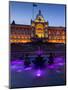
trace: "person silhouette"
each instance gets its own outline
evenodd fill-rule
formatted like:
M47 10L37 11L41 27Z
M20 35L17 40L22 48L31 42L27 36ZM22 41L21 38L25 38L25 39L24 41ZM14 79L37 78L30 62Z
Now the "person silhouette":
M49 59L48 62L50 65L54 63L54 58L52 53L51 52L48 58Z

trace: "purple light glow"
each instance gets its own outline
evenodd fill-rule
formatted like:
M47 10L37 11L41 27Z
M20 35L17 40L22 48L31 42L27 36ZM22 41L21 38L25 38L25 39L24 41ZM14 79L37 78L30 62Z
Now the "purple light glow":
M38 73L37 75L39 78L40 74L40 73Z
M53 65L49 65L48 68L53 69L54 69L55 66Z
M17 72L22 72L22 69L18 69Z
M33 67L28 67L23 70L31 70L32 68Z
M23 64L23 61L17 60L13 61L12 60L11 64Z
M36 76L40 77L42 73L43 72L39 69L36 74Z
M23 65L23 61L19 60L15 60L11 62L11 69L14 71L18 72L22 72L23 68L24 68Z
M18 68L14 65L10 67L13 69L15 69Z
M55 59L55 63L64 62L64 61L63 57L56 57Z
M52 69L55 70L57 73L61 73L61 70L58 70L60 68L65 65L64 64L65 64L64 59L63 57L56 57L56 58L54 58L54 63L52 65L49 65L49 64L45 65L46 67L45 66L43 70L41 70L39 69L37 70L37 69L35 69L33 70L33 66L35 65L33 63L31 63L30 67L24 68L24 61L21 60L13 60L13 61L11 61L11 69L12 69L12 71L16 71L16 72L23 72L25 70L25 71L29 71L30 70L31 73L33 73L34 76L41 77L42 75L44 75L44 74L47 75L49 69ZM45 69L45 71L44 70ZM46 73L45 72L46 72Z
M63 66L64 64L65 63L60 63L62 62L58 63L59 66Z

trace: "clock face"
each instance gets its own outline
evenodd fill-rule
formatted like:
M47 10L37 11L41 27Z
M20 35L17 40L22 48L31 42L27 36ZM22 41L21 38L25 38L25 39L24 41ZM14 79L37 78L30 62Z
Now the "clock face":
M37 30L38 28L43 29L44 28L43 24L37 24L36 27Z
M36 31L40 33L44 33L44 28L43 24L37 24L36 27Z
M39 37L44 37L44 28L43 24L37 24L36 27L36 35Z

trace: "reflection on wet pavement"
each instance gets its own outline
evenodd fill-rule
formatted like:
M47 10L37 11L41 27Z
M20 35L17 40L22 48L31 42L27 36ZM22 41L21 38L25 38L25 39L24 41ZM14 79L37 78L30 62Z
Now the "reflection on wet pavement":
M33 65L33 63L31 63L30 67L24 68L24 60L15 60L11 61L11 68L10 66L11 70L11 84L12 88L15 87L26 87L37 86L41 86L56 85L64 85L65 83L65 58L63 57L55 57L54 60L54 64L50 65L47 63L46 63L44 68L42 69L35 69Z

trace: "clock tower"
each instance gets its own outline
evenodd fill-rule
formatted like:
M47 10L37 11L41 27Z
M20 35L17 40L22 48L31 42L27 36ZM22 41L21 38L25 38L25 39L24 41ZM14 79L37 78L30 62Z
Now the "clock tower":
M34 35L38 38L43 38L47 39L48 37L48 22L46 22L41 12L41 10L39 10L39 13L37 15L35 20L31 22L31 24L34 29Z

